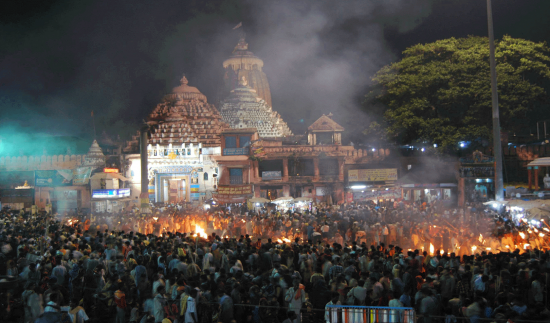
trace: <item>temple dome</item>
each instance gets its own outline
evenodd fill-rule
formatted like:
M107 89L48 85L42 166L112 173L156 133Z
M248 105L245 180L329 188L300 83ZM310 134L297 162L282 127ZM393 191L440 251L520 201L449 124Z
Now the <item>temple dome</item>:
M195 99L206 102L207 100L206 96L201 93L196 87L190 86L189 87L187 78L184 75L180 81L179 86L173 88L171 94L166 95L166 98L177 100L190 100Z

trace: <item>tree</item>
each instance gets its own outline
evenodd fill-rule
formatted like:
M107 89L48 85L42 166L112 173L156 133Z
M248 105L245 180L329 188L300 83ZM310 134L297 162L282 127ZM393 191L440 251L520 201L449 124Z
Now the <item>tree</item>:
M400 144L409 144L419 140L437 144L442 149L451 149L457 147L457 142L491 138L492 119L488 38L471 36L466 38L451 38L428 44L419 44L406 49L401 60L384 67L373 76L373 88L366 96L365 107L378 116L364 132L373 136L385 136L388 140ZM546 43L537 43L526 40L504 36L502 40L496 42L497 73L501 127L503 131L518 132L525 129L536 120L542 120L542 112L548 117L546 106L548 102L548 95L545 88L550 77L550 64L549 49Z

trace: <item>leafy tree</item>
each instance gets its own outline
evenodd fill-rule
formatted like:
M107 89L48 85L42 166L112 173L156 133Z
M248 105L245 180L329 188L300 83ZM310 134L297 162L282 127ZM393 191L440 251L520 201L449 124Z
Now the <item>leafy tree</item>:
M427 44L419 44L406 49L401 60L384 67L373 77L374 87L366 96L365 106L374 114L380 116L364 132L373 136L385 136L388 140L401 144L409 144L416 141L426 141L437 144L440 148L449 149L456 147L458 140L492 139L492 112L488 38L471 36L466 38L451 38ZM549 49L546 43L537 43L526 40L504 36L502 40L496 41L497 76L501 125L503 131L518 132L527 127L531 121L541 118L540 114L548 100L545 84L550 78L550 64Z

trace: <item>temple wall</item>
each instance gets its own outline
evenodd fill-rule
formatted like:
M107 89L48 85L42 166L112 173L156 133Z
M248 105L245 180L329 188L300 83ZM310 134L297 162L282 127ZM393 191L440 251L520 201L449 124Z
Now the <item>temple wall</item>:
M8 156L0 157L0 171L23 171L46 170L71 169L75 168L81 165L86 155L44 155L42 156Z

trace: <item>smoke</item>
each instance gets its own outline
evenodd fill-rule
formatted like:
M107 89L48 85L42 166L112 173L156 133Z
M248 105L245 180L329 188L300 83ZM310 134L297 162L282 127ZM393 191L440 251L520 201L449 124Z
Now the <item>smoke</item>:
M396 57L385 41L385 31L408 32L430 13L432 0L322 1L270 1L237 0L187 1L173 0L145 1L62 1L46 2L36 7L21 5L18 15L6 15L0 22L0 106L0 133L36 133L83 138L88 147L94 136L91 112L94 111L97 133L129 138L166 93L176 86L183 73L213 104L222 99L218 96L223 77L222 63L231 53L239 38L239 32L231 29L242 20L250 50L264 60L264 70L270 83L274 107L298 134L322 114L332 112L335 119L351 132L363 130L368 121L368 114L361 110L360 103L372 74Z
M302 130L322 114L333 113L335 120L352 132L362 131L368 123L368 115L360 107L361 98L366 92L371 76L383 66L395 58L384 38L384 31L392 28L402 33L411 29L430 13L431 1L414 0L410 1L394 0L386 1L322 1L306 2L289 0L254 2L255 26L254 39L250 41L256 52L265 62L264 70L268 76L274 100L274 108L281 113L286 121L294 125L296 120L304 119Z

